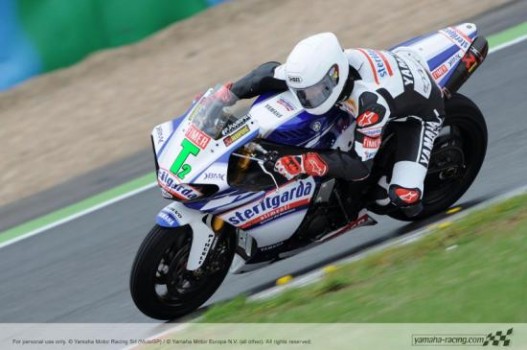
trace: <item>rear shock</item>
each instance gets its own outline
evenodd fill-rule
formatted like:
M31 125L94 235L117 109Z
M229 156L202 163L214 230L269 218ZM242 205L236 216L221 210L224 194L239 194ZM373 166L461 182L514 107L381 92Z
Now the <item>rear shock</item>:
M448 98L450 98L452 93L456 92L482 63L485 59L488 52L488 43L485 37L479 35L473 42L458 64L449 80L443 89L444 94Z

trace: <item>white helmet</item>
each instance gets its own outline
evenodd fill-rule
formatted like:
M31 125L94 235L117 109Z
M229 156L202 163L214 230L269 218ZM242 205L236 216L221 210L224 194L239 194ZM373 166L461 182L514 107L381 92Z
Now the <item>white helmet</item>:
M301 105L311 114L320 115L329 111L336 103L344 88L349 72L349 65L347 57L334 34L328 32L311 36L299 42L290 53L285 64L281 68L281 72L275 75L284 79L292 92L298 99Z

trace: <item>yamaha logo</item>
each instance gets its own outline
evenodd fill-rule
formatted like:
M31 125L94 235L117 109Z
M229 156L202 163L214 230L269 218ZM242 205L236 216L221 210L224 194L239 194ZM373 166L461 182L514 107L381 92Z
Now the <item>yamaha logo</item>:
M316 132L319 132L321 128L321 124L320 121L317 121L311 124L311 129Z

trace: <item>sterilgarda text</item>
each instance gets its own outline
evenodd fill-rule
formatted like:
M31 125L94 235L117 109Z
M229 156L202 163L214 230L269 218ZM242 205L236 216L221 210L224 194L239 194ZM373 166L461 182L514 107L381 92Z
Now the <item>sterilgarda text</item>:
M277 193L271 192L259 202L251 206L247 206L238 209L233 212L229 213L226 219L229 223L243 228L263 223L271 218L275 219L287 213L296 208L306 205L308 205L313 191L313 183L306 181L299 181L298 186L288 189L284 189Z

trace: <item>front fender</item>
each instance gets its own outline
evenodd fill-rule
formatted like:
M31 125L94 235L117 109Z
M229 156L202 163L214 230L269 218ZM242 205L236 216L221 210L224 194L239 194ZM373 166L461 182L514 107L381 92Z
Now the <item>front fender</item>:
M192 241L189 256L187 263L187 269L193 271L199 268L206 259L215 235L214 231L207 225L203 221L204 214L199 211L187 208L182 204L178 202L172 202L160 211L156 218L156 223L163 227L172 228L189 225L192 233Z

